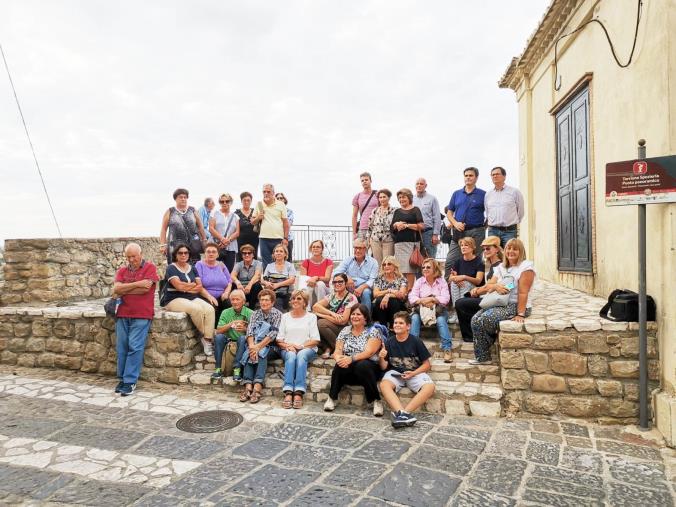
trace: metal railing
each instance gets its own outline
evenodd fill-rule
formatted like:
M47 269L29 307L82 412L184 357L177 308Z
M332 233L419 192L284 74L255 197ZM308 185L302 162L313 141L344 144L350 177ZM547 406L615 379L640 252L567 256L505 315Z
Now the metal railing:
M351 226L315 225L310 225L294 224L291 229L294 235L293 254L294 260L302 260L307 258L309 253L309 246L311 242L319 239L323 241L325 248L324 256L338 262L352 255L352 247L353 235ZM436 260L445 260L448 252L448 245L441 243L437 246Z

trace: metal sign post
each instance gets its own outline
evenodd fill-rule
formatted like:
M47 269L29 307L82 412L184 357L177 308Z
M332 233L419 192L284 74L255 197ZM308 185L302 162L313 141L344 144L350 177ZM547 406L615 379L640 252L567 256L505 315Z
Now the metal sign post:
M639 296L639 428L645 431L649 430L648 407L648 372L647 349L647 334L646 271L646 204L642 203L638 205L638 268L639 278L638 282ZM646 157L645 140L641 138L638 142L637 172L642 173L645 169L643 161Z

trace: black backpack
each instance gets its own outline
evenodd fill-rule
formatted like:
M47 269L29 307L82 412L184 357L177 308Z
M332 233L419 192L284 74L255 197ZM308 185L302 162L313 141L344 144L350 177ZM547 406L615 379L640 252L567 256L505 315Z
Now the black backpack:
M613 321L638 322L639 306L639 297L637 293L627 290L616 289L610 294L607 304L600 310L599 315L604 318ZM647 313L647 321L656 321L656 306L654 300L651 296L646 295ZM612 316L608 316L609 310Z

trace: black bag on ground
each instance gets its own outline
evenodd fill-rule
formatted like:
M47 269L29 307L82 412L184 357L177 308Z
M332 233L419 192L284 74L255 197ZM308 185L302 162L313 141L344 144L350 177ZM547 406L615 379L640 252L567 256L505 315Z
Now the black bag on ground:
M604 318L613 321L638 322L639 318L639 297L637 293L629 290L616 289L610 294L607 304L600 310L599 315ZM647 321L652 321L656 320L656 306L654 300L651 296L646 295L647 315ZM610 310L611 317L608 315Z

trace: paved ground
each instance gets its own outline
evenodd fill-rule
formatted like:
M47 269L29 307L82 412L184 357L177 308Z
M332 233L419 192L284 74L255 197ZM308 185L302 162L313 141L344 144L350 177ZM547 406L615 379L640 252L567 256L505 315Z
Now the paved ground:
M376 419L367 411L340 407L334 414L325 414L319 405L308 406L300 412L281 409L275 404L243 405L216 392L166 386L144 386L130 399L110 396L111 380L89 375L2 367L0 371L0 504L48 505L81 504L102 506L139 505L347 505L374 506L396 504L421 506L534 505L673 506L676 465L673 450L661 449L620 427L603 427L551 421L491 419L423 414L415 428L394 431L385 419ZM177 419L190 412L216 408L237 409L246 420L234 430L206 435L185 433L174 427Z

